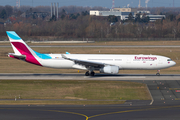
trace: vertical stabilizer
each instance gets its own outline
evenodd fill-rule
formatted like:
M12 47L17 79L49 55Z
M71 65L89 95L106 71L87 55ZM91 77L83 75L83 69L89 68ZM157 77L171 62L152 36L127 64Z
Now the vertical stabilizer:
M40 65L41 67L41 65L38 60L38 58L35 52L36 51L33 51L20 37L15 33L17 32L11 31L6 31L7 34L10 42L14 51L15 54L16 55L14 56L10 55L10 57L16 58L15 56L19 56L20 55L26 56L26 57L25 61L33 64Z
M7 34L9 38L9 40L12 46L15 53L15 54L20 55L25 55L29 53L33 54L32 53L33 51L19 36L13 31L6 31Z

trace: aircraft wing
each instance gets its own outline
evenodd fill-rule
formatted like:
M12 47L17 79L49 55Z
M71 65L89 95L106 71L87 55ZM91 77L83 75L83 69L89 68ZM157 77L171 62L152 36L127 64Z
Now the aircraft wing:
M13 53L9 53L8 56L12 56L16 58L24 60L26 57L25 55L18 55Z
M77 64L83 65L87 67L91 66L92 67L103 67L107 64L104 63L98 62L96 62L85 60L75 59L66 57L65 55L61 54L62 58L73 61Z

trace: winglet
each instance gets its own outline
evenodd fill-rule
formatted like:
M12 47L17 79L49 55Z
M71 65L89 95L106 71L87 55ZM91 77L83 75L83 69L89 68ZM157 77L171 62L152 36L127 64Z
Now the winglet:
M66 52L66 54L71 54L68 52Z
M61 54L62 58L67 59L68 59L65 55Z

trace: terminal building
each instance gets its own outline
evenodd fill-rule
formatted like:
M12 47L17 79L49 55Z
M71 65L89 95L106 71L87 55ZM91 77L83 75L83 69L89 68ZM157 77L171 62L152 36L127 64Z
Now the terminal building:
M135 19L136 14L141 14L141 18L144 14L147 18L147 15L150 19L150 21L155 21L159 19L165 18L165 15L152 15L151 16L150 11L139 11L135 8L113 8L115 9L111 9L110 11L102 11L94 10L90 10L90 15L99 16L106 16L113 15L119 17L120 17L121 20L127 20L130 13L132 14Z

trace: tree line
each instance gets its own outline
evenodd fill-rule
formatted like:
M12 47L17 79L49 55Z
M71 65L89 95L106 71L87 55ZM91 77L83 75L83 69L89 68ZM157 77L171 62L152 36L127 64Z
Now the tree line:
M51 21L47 21L43 19L25 18L19 17L15 17L16 20L10 24L6 24L5 26L0 24L0 35L2 36L6 36L6 35L5 31L10 30L16 31L19 35L24 36L48 36L46 37L53 36L59 38L175 38L180 37L180 14L169 12L171 13L165 13L167 14L166 18L164 18L155 22L150 22L147 17L139 18L139 15L136 16L135 19L132 19L132 15L129 15L128 20L124 21L120 20L120 18L115 16L109 16L105 17L99 16L90 16L88 10L85 10L78 12L67 13L66 9L62 9L60 12L58 20L54 15L50 20ZM12 15L14 13L9 10L8 15ZM5 18L1 18L1 21L9 19L7 18L9 17ZM3 9L0 9L0 13L2 13ZM7 10L5 7L9 6L5 6L3 10ZM110 24L113 22L115 24ZM18 13L16 10L16 14Z

